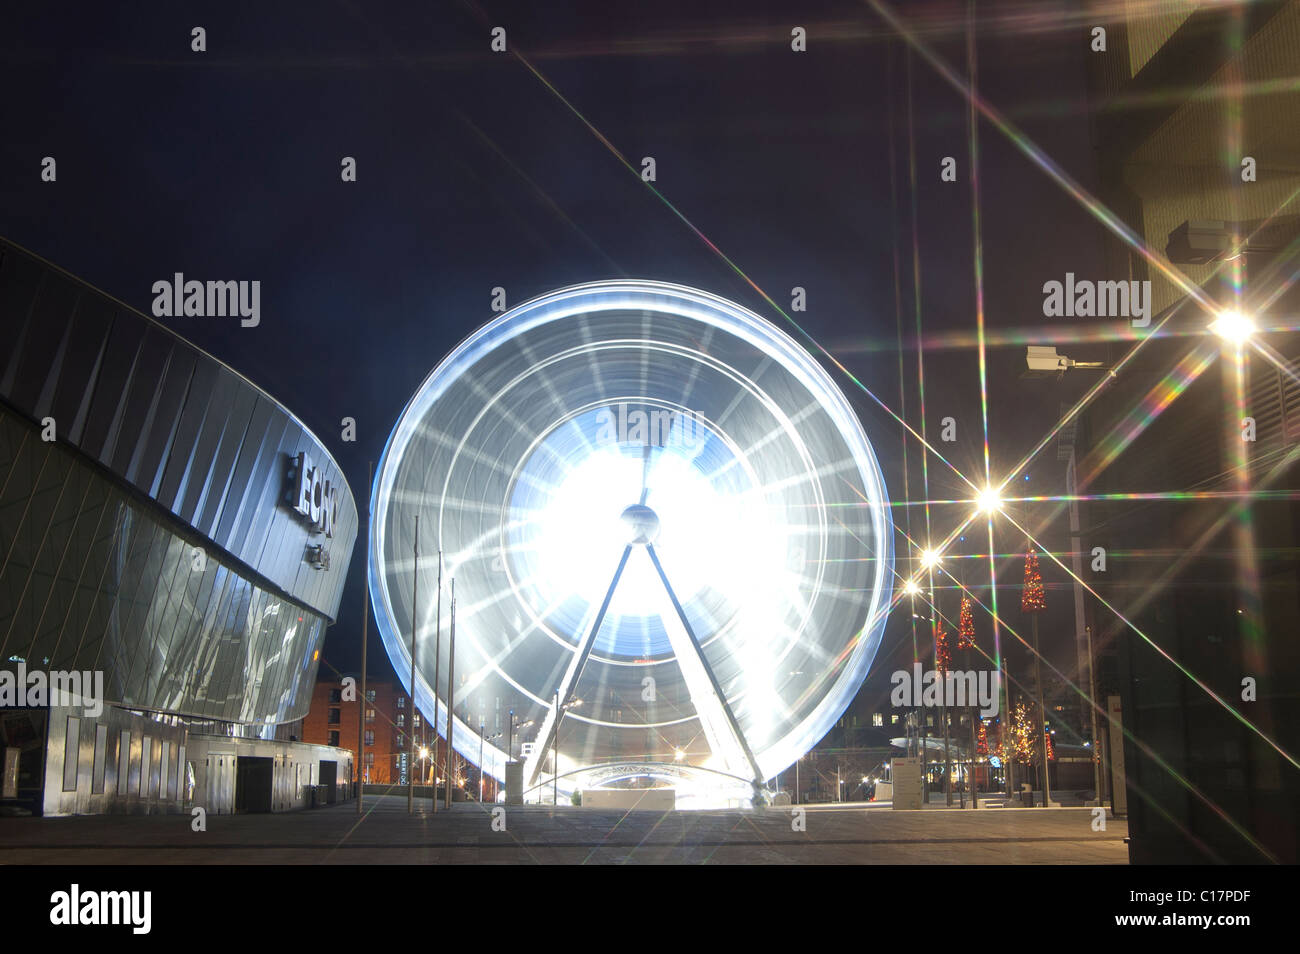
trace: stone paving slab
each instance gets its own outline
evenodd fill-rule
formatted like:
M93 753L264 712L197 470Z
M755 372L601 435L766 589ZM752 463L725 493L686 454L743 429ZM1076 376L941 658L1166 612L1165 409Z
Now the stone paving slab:
M0 864L623 864L714 863L737 864L1127 864L1126 822L1109 818L1106 832L1091 831L1092 813L1085 809L1010 809L894 811L881 807L819 806L803 815L804 830L797 830L791 809L770 809L764 812L623 812L564 807L513 806L505 811L505 831L493 831L491 805L456 804L451 812L429 813L427 800L408 816L404 797L367 797L365 817L357 818L354 803L290 814L208 816L206 832L192 832L189 815L0 819Z

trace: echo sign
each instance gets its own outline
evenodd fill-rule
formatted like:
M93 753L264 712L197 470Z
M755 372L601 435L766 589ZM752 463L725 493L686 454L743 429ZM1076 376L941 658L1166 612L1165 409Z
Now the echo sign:
M301 515L309 519L313 528L332 538L332 531L337 515L337 491L305 452L300 452L294 460L294 468L296 472L296 492L292 508Z

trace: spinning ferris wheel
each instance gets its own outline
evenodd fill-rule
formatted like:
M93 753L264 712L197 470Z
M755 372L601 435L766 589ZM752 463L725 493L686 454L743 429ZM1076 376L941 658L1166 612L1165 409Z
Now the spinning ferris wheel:
M408 678L413 621L418 648L414 698L461 754L499 779L509 758L524 762L524 789L660 784L749 798L825 735L857 691L878 648L889 603L893 534L879 466L854 411L823 369L787 335L739 305L694 289L655 282L613 281L570 287L536 298L490 321L458 346L423 382L389 438L373 489L369 584L384 645L399 675ZM448 591L437 602L438 564L432 550L441 549L443 585L455 578L456 620L453 711L448 712ZM424 539L416 558L416 516Z

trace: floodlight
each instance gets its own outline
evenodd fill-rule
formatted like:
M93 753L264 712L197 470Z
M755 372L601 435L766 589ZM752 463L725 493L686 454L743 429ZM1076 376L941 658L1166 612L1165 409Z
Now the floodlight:
M1209 329L1221 338L1230 343L1238 345L1242 345L1258 330L1252 318L1239 310L1229 309L1220 312L1214 321L1209 325Z
M987 514L991 515L1001 510L1002 504L1002 500L998 489L990 485L980 492L976 500L977 509Z

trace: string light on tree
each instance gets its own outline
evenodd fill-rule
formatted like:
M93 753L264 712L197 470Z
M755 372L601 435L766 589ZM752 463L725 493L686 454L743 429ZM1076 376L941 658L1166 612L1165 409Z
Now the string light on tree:
M957 649L963 650L976 648L974 620L971 597L963 596L961 602Z
M950 667L951 661L951 653L949 647L949 638L942 622L937 620L935 624L934 636L935 644L935 669L941 673L946 673Z
M1022 595L1022 612L1029 613L1040 612L1046 608L1044 587L1036 551L1032 548L1026 553L1024 571L1024 583Z
M1034 735L1033 721L1030 714L1029 707L1023 701L1015 706L1011 735L1012 756L1022 764L1034 764L1037 760L1033 741Z

